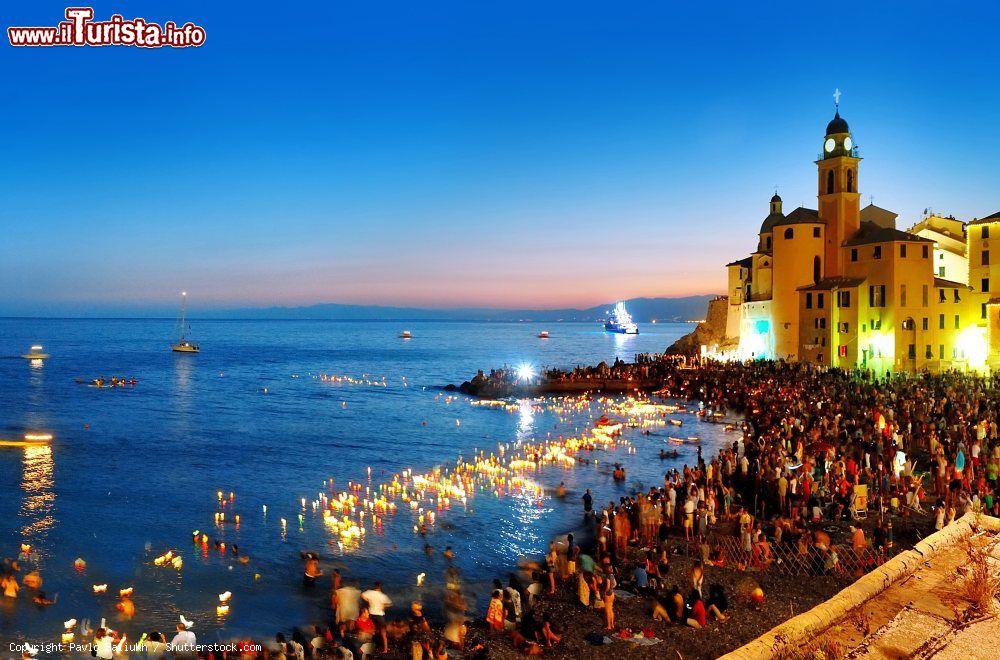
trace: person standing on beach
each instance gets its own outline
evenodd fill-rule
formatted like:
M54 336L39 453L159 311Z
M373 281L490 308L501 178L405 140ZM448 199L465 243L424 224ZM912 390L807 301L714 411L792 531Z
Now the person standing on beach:
M371 589L366 591L361 594L362 598L368 603L369 608L369 612L376 625L376 632L382 641L383 653L389 653L388 640L385 619L386 610L392 606L392 601L387 595L382 592L382 585L380 581L376 581Z
M333 597L336 616L336 622L340 628L342 634L349 628L358 617L360 609L360 603L361 593L359 589L350 585L344 585L337 589L334 593Z

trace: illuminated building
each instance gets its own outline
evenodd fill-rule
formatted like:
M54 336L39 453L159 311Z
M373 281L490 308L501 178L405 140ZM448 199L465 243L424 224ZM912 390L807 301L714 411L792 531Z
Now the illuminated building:
M775 193L758 233L756 250L749 257L727 264L728 278L725 336L718 345L702 348L706 353L729 359L788 359L846 368L865 367L878 372L962 369L984 370L1000 363L1000 213L970 223L929 213L907 232L896 228L897 214L872 204L860 208L859 179L860 155L847 123L838 111L826 128L817 165L817 210L799 207L785 215L781 198ZM990 236L999 243L994 260L990 260Z

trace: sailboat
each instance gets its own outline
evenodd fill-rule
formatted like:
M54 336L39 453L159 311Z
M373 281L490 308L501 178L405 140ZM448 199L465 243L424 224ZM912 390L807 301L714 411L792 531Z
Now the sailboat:
M188 353L197 353L201 350L198 345L193 343L185 338L185 330L186 292L182 292L182 297L179 320L179 337L178 342L172 345L173 352Z

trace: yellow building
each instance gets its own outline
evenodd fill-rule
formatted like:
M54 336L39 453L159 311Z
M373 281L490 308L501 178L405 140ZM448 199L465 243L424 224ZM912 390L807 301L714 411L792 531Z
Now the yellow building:
M726 337L716 349L722 356L739 359L765 358L799 360L844 368L867 368L880 372L986 368L1000 363L1000 213L967 224L950 217L928 215L906 232L896 228L897 214L872 204L860 209L859 178L860 157L847 124L838 111L826 130L817 165L817 210L798 207L785 216L779 195L772 196L770 209L759 230L756 251L748 257L728 264L728 294ZM995 260L990 261L990 235L999 244Z

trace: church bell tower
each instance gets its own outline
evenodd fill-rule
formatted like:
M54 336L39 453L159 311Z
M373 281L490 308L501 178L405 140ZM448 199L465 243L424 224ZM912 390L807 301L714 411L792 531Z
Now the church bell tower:
M843 275L845 267L840 246L860 229L860 199L858 191L858 165L860 161L847 122L839 116L839 106L834 117L827 126L820 159L816 162L818 169L818 212L820 219L826 224L824 254L824 277L835 277Z

